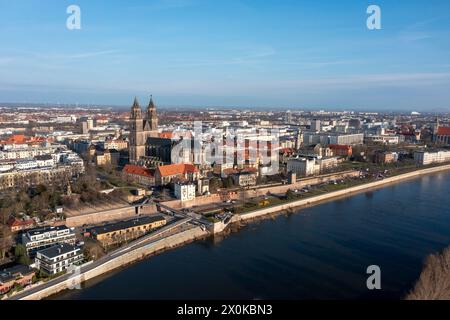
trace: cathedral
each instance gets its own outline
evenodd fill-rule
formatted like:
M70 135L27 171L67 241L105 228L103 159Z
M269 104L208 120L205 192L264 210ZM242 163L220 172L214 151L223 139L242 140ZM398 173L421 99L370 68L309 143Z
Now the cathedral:
M146 157L147 141L150 138L156 138L159 136L158 131L158 118L152 96L151 98L145 114L143 116L141 108L136 97L131 108L130 119L129 153L129 159L130 163L137 164L144 158Z

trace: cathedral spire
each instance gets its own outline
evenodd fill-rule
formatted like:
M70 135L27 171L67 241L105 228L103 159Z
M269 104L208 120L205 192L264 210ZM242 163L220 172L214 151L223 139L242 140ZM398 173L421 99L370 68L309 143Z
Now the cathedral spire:
M154 104L152 95L150 95L150 101L148 107L148 109L156 109L155 105Z
M137 97L135 97L133 104L131 108L131 109L130 117L133 119L138 119L142 118L141 109L141 108L137 99Z
M147 118L150 124L151 130L154 131L158 129L158 118L155 104L154 104L152 95L150 95L150 99L149 104L147 110Z

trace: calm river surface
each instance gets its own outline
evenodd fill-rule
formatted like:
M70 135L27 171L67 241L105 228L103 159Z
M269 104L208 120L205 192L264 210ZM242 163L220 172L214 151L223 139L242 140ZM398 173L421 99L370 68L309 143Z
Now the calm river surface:
M51 298L58 299L362 299L381 298L398 299L404 296L419 276L424 258L429 254L443 249L450 244L450 173L440 173L393 185L388 187L300 210L298 214L252 223L218 242L207 240L195 243L170 251L85 283L82 290L68 290ZM380 265L382 290L375 292L366 289L366 268L370 265Z

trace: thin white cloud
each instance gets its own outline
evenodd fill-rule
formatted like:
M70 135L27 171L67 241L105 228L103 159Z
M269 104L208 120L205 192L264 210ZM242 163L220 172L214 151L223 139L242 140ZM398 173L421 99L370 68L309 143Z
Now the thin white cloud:
M42 59L52 59L50 60L59 59L63 60L68 59L83 59L96 57L115 54L119 52L116 50L102 50L100 51L85 52L77 53L66 53L46 54L42 54L36 53L35 56Z

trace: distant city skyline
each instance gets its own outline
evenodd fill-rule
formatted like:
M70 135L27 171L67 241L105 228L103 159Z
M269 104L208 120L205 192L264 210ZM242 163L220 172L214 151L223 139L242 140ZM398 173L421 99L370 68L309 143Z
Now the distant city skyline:
M427 111L450 112L450 2L442 0L397 2L389 1L278 1L138 0L118 4L107 1L0 1L0 43L0 102L130 106L135 95L143 104L150 94L154 95L156 104L161 106L258 107L288 109ZM382 13L382 30L368 30L366 26L367 8L371 3L380 6ZM73 3L81 7L81 30L66 29L67 7Z

